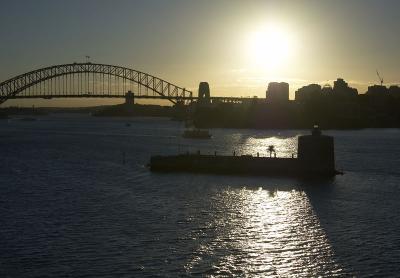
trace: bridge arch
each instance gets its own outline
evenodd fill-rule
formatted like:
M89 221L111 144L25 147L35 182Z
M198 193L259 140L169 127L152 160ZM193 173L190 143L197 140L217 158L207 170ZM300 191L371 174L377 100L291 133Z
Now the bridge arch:
M53 93L47 94L43 93L29 96L19 95L31 87L43 82L63 76L79 74L99 74L110 77L121 78L137 84L155 93L157 96L144 95L143 98L157 98L166 99L175 104L181 101L192 100L192 92L155 76L136 70L118 66L103 64L89 63L77 63L57 65L39 69L19 75L0 83L0 105L9 99L20 98L42 98L65 97L124 97L124 95L105 95L89 94L80 92L71 94L61 94Z

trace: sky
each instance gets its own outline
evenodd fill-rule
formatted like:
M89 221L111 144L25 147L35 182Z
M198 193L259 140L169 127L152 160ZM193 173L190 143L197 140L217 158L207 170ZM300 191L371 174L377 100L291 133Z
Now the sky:
M1 0L0 17L0 82L21 74L36 69L52 65L86 61L84 56L89 55L92 62L103 63L122 66L146 72L192 90L196 93L200 80L209 82L212 96L253 96L264 97L268 82L283 81L290 83L290 94L292 99L296 89L310 83L326 84L341 76L363 94L369 85L380 83L376 74L377 68L387 85L400 83L400 37L398 33L400 0L298 0L294 1L178 0L149 0L143 1L105 0L59 0L11 1ZM85 106L94 100L62 100L74 106ZM47 101L43 100L38 103L45 105ZM60 105L61 101L57 99L56 104Z

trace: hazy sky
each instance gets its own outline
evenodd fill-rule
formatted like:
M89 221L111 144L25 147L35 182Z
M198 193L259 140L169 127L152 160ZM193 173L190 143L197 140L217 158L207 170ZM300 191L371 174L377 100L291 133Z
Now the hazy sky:
M386 83L400 83L400 55L399 51L400 1L395 0L267 1L201 0L91 1L59 0L11 1L1 1L0 18L0 62L0 81L31 70L50 65L84 61L86 55L90 55L93 62L105 63L124 66L150 73L178 85L196 90L200 81L209 81L213 95L252 96L265 96L267 83L274 80L290 82L291 95L298 87L312 82L325 84L338 77L345 78L362 93L368 84L377 83L376 68L380 71ZM254 40L254 34L258 34L267 27L278 33L278 39L274 43L275 47L266 47L266 51L261 51L263 45L254 46L261 40ZM272 65L267 63L272 59L276 59Z

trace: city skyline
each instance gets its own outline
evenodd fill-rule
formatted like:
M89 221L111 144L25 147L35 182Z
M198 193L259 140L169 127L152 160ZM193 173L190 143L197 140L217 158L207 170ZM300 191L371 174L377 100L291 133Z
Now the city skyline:
M60 64L85 61L85 56L90 55L93 62L120 65L150 73L197 92L198 83L205 80L211 85L211 95L252 96L264 97L268 82L281 81L290 83L290 98L294 100L294 92L299 88L310 83L327 84L341 77L363 94L369 85L379 83L376 70L380 71L387 85L400 83L398 75L398 63L400 56L396 48L400 40L396 35L399 19L395 16L400 4L395 1L254 1L148 1L144 2L120 1L115 2L103 1L43 1L32 2L20 1L4 2L0 20L3 27L1 32L4 42L0 47L2 64L0 75L1 81L37 68ZM84 106L97 103L92 100L63 100L71 104ZM98 103L108 103L100 99ZM49 103L43 100L34 102Z

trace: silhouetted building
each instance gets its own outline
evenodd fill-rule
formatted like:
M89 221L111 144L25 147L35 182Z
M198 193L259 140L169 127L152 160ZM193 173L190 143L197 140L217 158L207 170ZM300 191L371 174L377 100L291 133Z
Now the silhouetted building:
M329 85L321 86L317 84L310 84L298 89L295 96L296 101L288 101L289 89L287 83L272 82L268 86L266 98L220 99L215 104L205 105L198 109L194 117L196 126L206 128L215 127L238 128L304 128L316 122L327 128L352 128L375 127L400 127L400 86L392 86L388 88L377 85L369 87L369 92L358 95L358 91L350 86L341 77L334 81L334 87Z
M208 82L200 82L198 91L198 95L199 99L198 100L199 104L210 104L210 90Z
M322 90L320 85L316 84L310 84L308 85L298 89L295 93L295 100L301 102L306 102L311 100L320 98L322 95Z
M400 87L397 85L393 85L389 87L388 92L389 90L389 95L393 96L394 97L400 97Z
M266 92L266 98L269 103L286 102L289 100L289 84L285 82L271 82L268 84L268 88Z
M336 97L355 97L359 94L358 93L357 89L349 87L347 82L342 79L343 78L339 78L335 81L334 82L333 91L333 95Z
M325 95L332 95L333 93L333 89L331 85L329 84L327 84L323 86L321 90L322 94Z
M373 86L369 86L367 91L366 93L367 95L378 96L387 96L388 92L389 92L387 87L382 85L371 85Z

